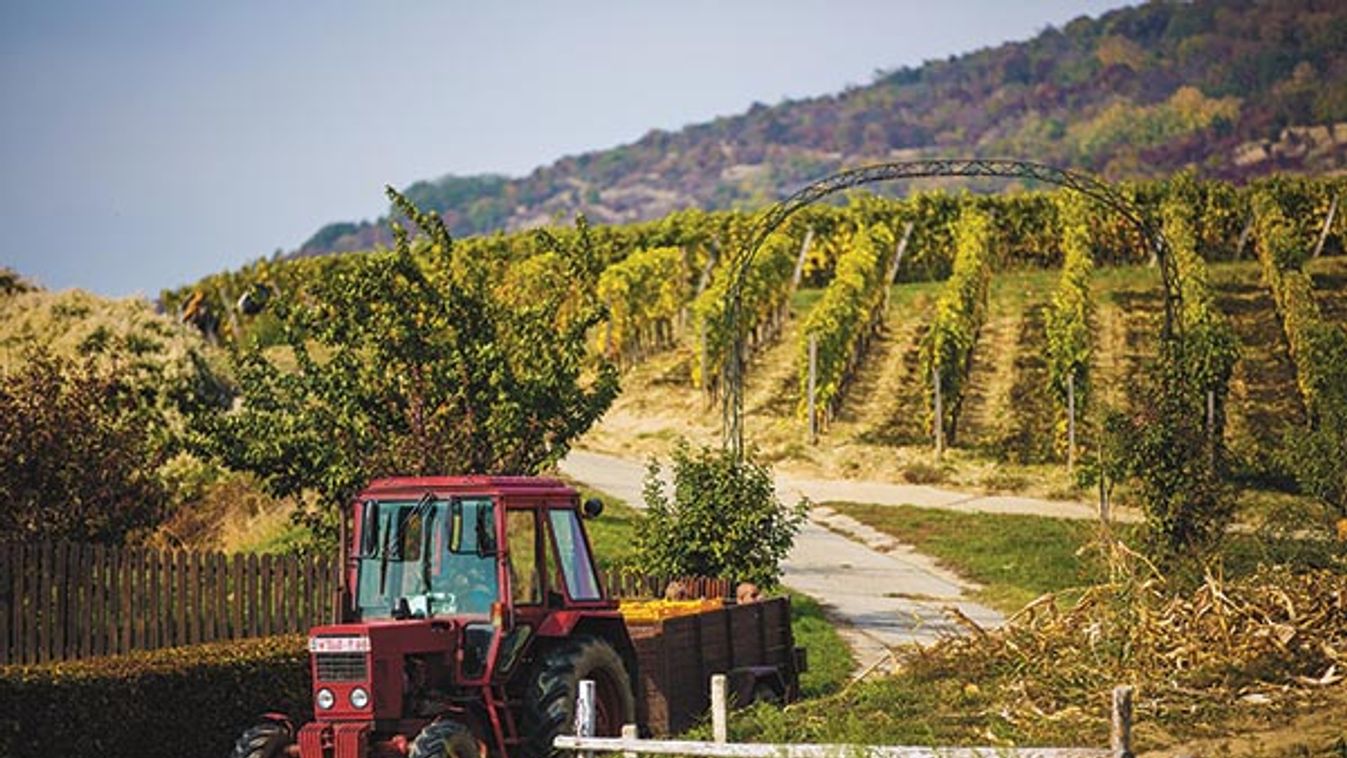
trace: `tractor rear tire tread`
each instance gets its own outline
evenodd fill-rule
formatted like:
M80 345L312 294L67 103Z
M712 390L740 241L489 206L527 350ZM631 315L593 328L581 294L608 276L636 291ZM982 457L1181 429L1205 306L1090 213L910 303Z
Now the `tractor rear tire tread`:
M287 725L277 721L264 721L244 731L237 741L232 754L232 758L280 758L285 748L293 743L294 737Z
M524 754L529 758L549 758L560 754L553 747L553 740L557 735L574 733L574 706L580 680L590 678L597 672L603 672L607 680L617 685L621 711L618 725L635 722L635 701L628 672L621 658L608 642L594 637L578 637L543 656L535 667L535 675L526 695L523 715L525 730L529 737Z
M432 722L422 729L410 745L408 758L479 758L478 742L466 726L458 722L446 719Z

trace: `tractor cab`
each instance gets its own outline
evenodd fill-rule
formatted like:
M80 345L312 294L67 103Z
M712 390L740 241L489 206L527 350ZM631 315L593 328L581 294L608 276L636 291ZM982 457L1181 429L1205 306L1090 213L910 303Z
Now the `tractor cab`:
M467 476L381 479L373 482L355 498L350 514L339 623L310 630L315 721L301 728L289 753L309 758L350 755L419 755L407 736L427 733L430 725L456 729L458 742L473 741L472 753L510 755L521 749L528 724L517 724L514 716L541 664L537 662L579 635L604 640L622 659L621 669L636 671L629 637L613 602L604 597L581 516L598 516L598 500L581 504L574 489L547 478ZM630 693L630 681L612 683L618 689ZM351 752L357 745L369 745L371 752Z

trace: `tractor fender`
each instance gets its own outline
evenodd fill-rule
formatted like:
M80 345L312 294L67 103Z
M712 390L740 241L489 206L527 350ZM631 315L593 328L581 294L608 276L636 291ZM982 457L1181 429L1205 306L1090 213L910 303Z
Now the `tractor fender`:
M551 614L539 627L537 633L540 642L546 645L560 644L573 637L584 636L601 639L610 644L620 657L627 671L633 693L637 700L638 719L644 724L643 701L636 653L624 620L618 612L587 612L562 610Z

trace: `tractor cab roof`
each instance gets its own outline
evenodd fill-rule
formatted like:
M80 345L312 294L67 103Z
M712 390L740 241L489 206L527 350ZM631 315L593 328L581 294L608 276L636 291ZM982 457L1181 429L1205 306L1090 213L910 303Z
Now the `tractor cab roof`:
M392 477L373 480L358 496L356 500L375 500L417 498L429 491L444 497L478 495L529 498L575 498L576 491L559 480L550 477L469 475L463 476Z

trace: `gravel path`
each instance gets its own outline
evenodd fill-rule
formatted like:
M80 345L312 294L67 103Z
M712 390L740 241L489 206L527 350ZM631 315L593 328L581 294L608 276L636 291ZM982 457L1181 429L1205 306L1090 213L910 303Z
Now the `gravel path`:
M998 626L1003 619L996 611L970 601L966 593L976 588L935 564L930 558L831 509L816 507L796 540L795 547L783 566L785 584L819 600L844 627L842 632L852 646L862 670L885 662L889 647L912 642L930 643L941 635L965 631L944 609L954 607L980 626ZM1006 509L991 512L1038 512L1023 509L1043 501L1031 501L1019 498L982 498L928 488L875 483L826 482L778 477L777 492L784 502L796 502L802 494L815 501L840 500L896 504L902 503L963 509ZM645 465L612 456L574 450L559 466L560 471L571 478L622 499L639 508L643 506L641 491ZM1069 512L1086 519L1085 506L1072 503Z

